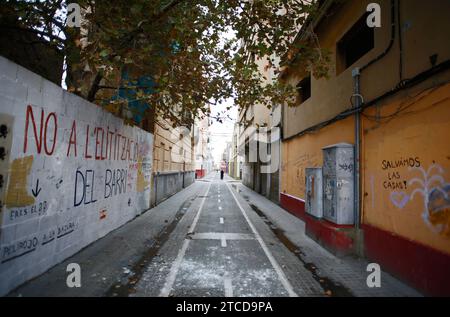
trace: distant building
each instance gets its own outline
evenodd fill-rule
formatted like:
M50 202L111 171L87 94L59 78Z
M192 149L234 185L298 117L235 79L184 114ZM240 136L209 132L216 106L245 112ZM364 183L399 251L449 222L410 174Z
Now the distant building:
M233 130L231 146L230 160L229 163L229 175L234 178L237 179L241 179L241 170L242 158L239 154L238 147L239 149L239 123L235 123Z
M195 170L196 178L200 179L207 175L207 174L213 170L213 160L211 150L209 125L209 119L206 115L203 119L195 119L194 134L195 160Z
M239 116L238 133L237 137L238 145L237 151L240 155L242 160L239 164L239 174L243 184L272 200L276 202L279 202L279 190L280 144L279 129L281 122L279 105L272 105L271 110L264 105L255 103L246 109L240 109ZM274 67L268 67L268 57L255 60L258 66L260 74L264 77L267 83L277 80L277 76L274 71ZM273 55L274 65L277 65L280 59ZM260 155L266 153L264 158ZM254 58L251 54L248 58Z
M231 172L230 171L230 165L232 149L231 142L227 142L224 150L222 156L221 170L223 170L227 173Z

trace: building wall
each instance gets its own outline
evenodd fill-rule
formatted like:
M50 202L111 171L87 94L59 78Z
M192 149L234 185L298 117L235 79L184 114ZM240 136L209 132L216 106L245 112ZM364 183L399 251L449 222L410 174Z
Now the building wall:
M303 200L305 199L305 167L321 167L323 163L322 147L342 142L354 144L353 116L344 120L340 121L321 129L319 133L309 134L299 137L287 140L282 142L281 185L281 192L287 194L297 197Z
M153 135L125 123L99 107L65 91L52 83L0 56L0 104L1 148L5 150L0 162L2 181L0 195L2 208L0 212L0 296L26 281L42 273L148 209L150 204Z
M155 138L153 152L153 158L154 170L152 182L152 195L151 202L152 206L158 204L184 188L192 184L195 177L195 169L194 152L192 138L192 133L189 129L181 127L173 128L171 123L167 120L159 119L156 122L154 132Z
M364 233L364 253L368 258L425 293L429 295L450 295L449 283L450 275L447 269L450 264L450 201L447 196L450 189L450 157L448 136L450 132L450 84L444 84L433 88L423 89L419 87L365 111L362 122L362 161L361 165L362 225ZM304 220L305 178L305 168L323 166L321 147L340 142L354 143L353 116L334 123L314 133L290 139L283 142L281 205ZM371 116L389 116L397 110L401 104L408 106L404 113L380 122L374 121ZM349 242L347 237L345 243L351 246L355 242Z
M232 136L231 152L230 167L230 176L231 176L236 179L240 179L240 160L241 160L238 149L239 147L239 123L235 123Z
M450 295L450 283L450 202L448 198L450 171L449 135L450 123L450 71L446 70L432 76L428 79L376 102L362 113L361 146L362 155L361 168L361 220L364 233L364 252L367 257L428 295ZM282 146L281 204L301 217L304 211L305 181L304 173L306 167L318 167L322 165L322 147L340 142L355 143L353 115L305 134L301 132L322 122L351 107L349 102L353 89L352 69L367 63L386 49L390 38L390 1L379 1L382 8L382 28L375 29L375 48L342 73L336 75L336 43L364 12L368 1L348 1L321 23L317 30L321 44L330 49L333 63L329 79L312 79L311 98L295 108L284 108L283 123L285 141ZM444 12L450 9L449 1L435 1L424 4L421 0L401 1L403 79L411 78L431 68L430 56L437 54L437 65L450 59L450 48L444 31L450 27L450 22ZM394 89L400 81L400 55L397 29L393 46L385 56L363 71L361 75L361 92L366 103ZM301 70L291 69L285 73L287 81L295 84L302 78Z
M316 32L321 47L330 51L331 65L328 78L311 78L311 97L298 107L284 109L283 118L283 136L288 138L314 125L334 117L339 113L351 108L350 100L353 90L353 81L351 73L353 68L364 65L385 51L389 44L391 37L391 0L382 0L377 2L381 7L382 28L375 28L375 47L350 67L338 74L336 68L337 61L336 44L366 10L367 4L373 1L346 1L334 8L332 13L318 25ZM400 1L402 27L403 79L411 78L430 67L430 55L438 54L438 63L443 62L450 57L450 46L443 37L443 31L438 35L436 30L447 30L450 23L446 13L450 10L450 2L443 0L430 1L425 4L419 0ZM366 102L394 88L399 83L399 56L398 33L388 54L371 66L366 69L361 77L361 92ZM306 75L301 69L292 67L285 71L287 81L295 85Z
M212 161L210 148L209 143L209 119L207 115L202 119L196 119L194 130L195 161L195 169L197 178L203 178L208 173L212 170Z
M450 254L450 201L447 196L450 191L450 149L448 137L450 133L450 83L420 92L413 97L392 101L366 112L368 116L380 116L392 114L402 105L408 106L404 113L389 120L385 120L380 123L364 118L363 123L363 164L364 168L363 187L363 222L421 243Z
M363 123L363 140L362 209L365 253L367 257L429 295L450 295L450 274L448 270L450 266L450 202L448 198L450 173L450 156L448 138L450 127L450 74L447 74L447 84L438 84L432 88L418 87L397 99L387 101L379 107L367 110ZM387 116L388 120L374 121L370 116ZM392 116L399 108L404 109L402 114Z
M247 109L242 109L239 113L239 121L242 125L238 137L241 147L245 149L244 144L248 143L248 137L254 137L253 131L262 127L270 127L272 110L261 104L256 103ZM261 161L258 154L257 162L249 162L249 148L247 151L243 150L243 157L244 159L240 166L242 170L242 180L243 184L256 191L262 194L267 194L266 188L270 186L270 178L263 176L260 172ZM266 78L265 81L267 83L271 82L277 78L272 68L268 68L268 57L255 60L260 74ZM276 65L280 59L278 57L273 57Z
M192 134L190 130L183 128L173 128L171 123L167 120L159 119L155 125L154 136L155 134L154 159L154 171L157 172L182 171L193 171L195 163L194 160L194 152L192 144ZM183 133L183 137L179 136Z

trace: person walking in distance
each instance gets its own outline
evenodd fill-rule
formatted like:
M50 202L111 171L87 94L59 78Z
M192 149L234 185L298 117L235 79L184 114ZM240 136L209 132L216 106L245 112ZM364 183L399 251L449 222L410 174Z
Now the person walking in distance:
M221 170L220 173L221 180L223 180L224 176L224 170Z

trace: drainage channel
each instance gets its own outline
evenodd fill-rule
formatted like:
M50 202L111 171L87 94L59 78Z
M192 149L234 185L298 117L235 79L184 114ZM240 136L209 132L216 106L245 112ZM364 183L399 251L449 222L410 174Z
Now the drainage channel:
M147 266L158 253L166 241L167 241L179 222L185 214L192 203L192 202L199 197L197 195L183 202L171 223L167 226L155 237L152 245L132 267L130 271L134 273L132 274L125 283L118 281L111 286L105 294L106 297L126 297L135 292L136 291L135 287L142 276Z
M327 296L336 297L352 297L354 296L349 289L327 277L321 276L318 274L316 265L311 262L307 262L304 258L305 254L293 243L287 238L283 231L273 224L263 212L256 206L250 203L249 197L245 195L241 194L244 199L248 202L250 206L264 222L268 225L271 230L283 245L290 251L302 262L304 267L312 274L313 278L317 281L324 291ZM232 185L240 194L241 190L236 187L238 186Z

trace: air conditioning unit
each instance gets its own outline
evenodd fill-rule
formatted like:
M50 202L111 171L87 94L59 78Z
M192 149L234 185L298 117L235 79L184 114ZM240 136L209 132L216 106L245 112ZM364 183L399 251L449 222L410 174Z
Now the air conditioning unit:
M350 225L354 224L354 148L352 144L344 143L340 143L323 148L323 156L324 160L323 165L323 208L324 218L336 224L343 225Z
M323 200L322 173L322 168L306 168L305 171L306 184L305 203L305 212L317 218L323 218Z

